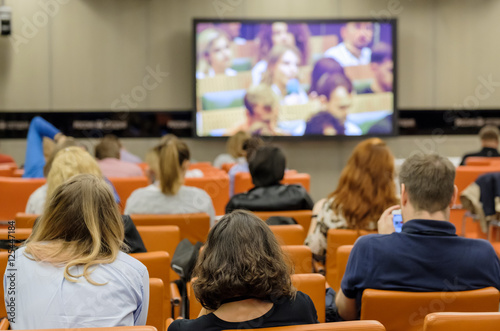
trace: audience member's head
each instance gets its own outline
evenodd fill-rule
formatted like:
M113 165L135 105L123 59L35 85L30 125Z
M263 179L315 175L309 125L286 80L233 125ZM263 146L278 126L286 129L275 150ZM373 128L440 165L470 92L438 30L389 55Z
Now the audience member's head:
M352 52L353 49L360 51L371 43L373 38L373 22L349 22L342 27L340 33L343 42L345 43L348 50Z
M318 90L318 83L320 79L323 75L328 75L337 73L344 75L344 69L336 60L332 58L326 57L327 58L322 58L316 62L312 71L311 76L311 84L310 88L309 93L314 93L316 96L319 95Z
M238 132L231 136L228 140L226 145L226 149L229 155L230 154L235 159L246 155L245 151L243 148L243 146L246 140L247 140L251 137L250 136L247 132L243 131L238 131Z
M343 74L335 73L337 74L324 75L319 79L318 84L317 92L324 109L332 114L342 125L346 122L347 115L353 104L353 99L352 95L353 87L351 81Z
M57 143L52 150L52 151L50 155L47 159L44 168L44 176L47 177L50 171L53 162L58 152L69 147L78 147L85 151L84 147L80 144L72 137L65 137L67 138L62 141Z
M499 141L500 132L497 126L490 125L486 125L480 130L479 135L479 136L481 140L482 147L486 147L498 149Z
M244 141L242 148L243 148L247 162L249 162L253 157L255 153L260 147L264 145L264 141L259 137L258 136L254 136Z
M207 28L197 35L197 41L198 57L197 72L208 74L211 68L215 74L225 74L226 69L230 68L232 61L231 39L229 35L223 30L215 28Z
M71 282L77 282L80 277L84 277L89 283L102 286L91 279L91 274L95 267L100 264L113 262L123 244L124 236L124 229L119 210L109 186L102 178L89 174L72 176L68 181L56 187L48 202L44 212L37 223L32 234L26 243L26 253L33 257L35 261L41 261L64 266L64 277ZM70 268L78 265L83 266L81 274L70 272Z
M244 98L244 103L247 111L246 111L249 133L263 135L272 133L275 129L277 124L279 111L279 99L270 86L263 84L250 87L247 92Z
M321 111L313 116L312 118L307 121L305 130L304 135L324 135L328 136L337 135L343 135L345 131L344 126L340 123L338 119L329 112L325 111Z
M385 142L378 138L372 138L363 141L356 146L340 176L337 188L328 198L334 198L332 206L337 212L343 214L348 224L348 228L353 229L361 229L368 228L368 223L377 221L385 209L398 203L395 192L394 173L394 160L393 156Z
M383 42L379 42L372 47L371 61L370 66L374 73L375 78L375 82L377 91L373 92L389 92L393 90L393 61L392 46L388 44Z
M399 175L399 179L401 186L401 196L402 214L405 221L411 220L417 215L424 213L431 215L437 213L443 213L448 216L449 209L454 202L457 194L457 190L454 184L455 176L455 168L451 162L446 158L436 154L427 154L417 153L407 158L401 167Z
M54 159L49 173L47 177L47 198L46 203L48 203L52 194L58 186L73 176L80 174L91 174L99 177L103 177L101 171L96 161L89 153L78 147L68 147L58 152Z
M294 46L287 46L280 45L272 47L267 59L268 63L267 68L262 77L262 83L270 85L275 85L282 90L287 89L287 85L292 80L297 80L299 71L298 71L301 55L299 50Z
M285 156L280 148L273 146L261 146L249 161L249 169L252 179L253 184L257 187L262 187L274 185L278 185L284 176L286 167L286 160Z
M194 273L198 278L193 284L193 289L196 297L206 309L215 310L219 308L224 301L237 297L248 296L253 298L275 302L284 298L292 299L295 295L296 291L292 284L290 275L292 271L275 236L266 224L250 212L237 210L226 215L211 229L206 243L197 262Z
M285 46L295 46L299 50L301 55L300 59L301 65L307 65L309 56L309 43L310 33L306 24L290 24L283 22L275 22L272 24L262 24L259 32L257 38L259 41L259 59L267 60L270 52L273 47L278 45Z
M103 138L95 147L95 156L98 160L102 160L108 158L120 159L120 145L118 141L118 140L107 138Z
M172 137L165 143L158 146L157 149L159 157L159 172L160 188L163 193L167 195L176 195L184 181L185 172L188 170L190 161L190 152L188 146L181 140Z

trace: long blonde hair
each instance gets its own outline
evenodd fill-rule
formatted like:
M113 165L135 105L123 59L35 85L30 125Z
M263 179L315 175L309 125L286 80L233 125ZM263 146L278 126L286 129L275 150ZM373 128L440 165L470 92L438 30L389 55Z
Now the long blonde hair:
M184 181L184 171L182 168L183 162L190 160L190 153L187 145L182 141L176 138L171 138L164 144L158 146L159 154L159 166L160 188L163 193L167 195L176 195Z
M71 177L78 174L92 174L99 177L102 177L102 173L96 161L90 154L79 147L69 147L61 150L56 154L47 177L47 196L46 205L50 198L50 197L56 188Z
M197 35L197 52L198 50L197 59L197 72L201 72L207 75L211 67L211 65L208 60L208 56L212 48L215 41L221 38L226 38L230 43L231 39L227 33L223 30L216 28L207 28Z
M228 139L226 146L226 149L229 154L234 158L245 156L245 152L243 148L243 146L244 142L250 138L250 134L244 131L238 131Z
M82 275L88 282L94 285L105 285L94 282L89 276L97 265L111 263L115 260L120 250L124 245L124 227L119 210L109 186L102 178L88 174L81 174L73 177L56 188L48 203L44 212L38 221L31 236L26 242L25 254L36 261L47 262L56 265L64 265L64 277L71 282L77 282ZM83 272L79 274L70 273L70 268L79 265L83 265Z

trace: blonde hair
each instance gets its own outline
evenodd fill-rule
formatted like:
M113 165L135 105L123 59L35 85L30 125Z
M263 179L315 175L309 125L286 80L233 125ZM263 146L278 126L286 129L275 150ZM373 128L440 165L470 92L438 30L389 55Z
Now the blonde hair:
M176 138L170 138L166 144L162 144L157 148L159 156L159 170L160 188L163 193L167 195L176 195L184 181L184 173L182 166L185 161L190 159L190 153L186 144L182 141Z
M197 59L197 72L201 72L207 75L210 68L211 68L211 64L208 62L207 57L215 41L222 37L226 38L228 41L232 41L228 34L224 31L220 29L214 28L207 28L197 35L197 52L198 50Z
M46 205L48 202L52 194L58 186L73 176L80 174L92 174L99 177L102 177L102 173L96 161L90 154L79 147L69 147L61 150L56 154L47 177L47 196Z
M156 146L150 149L146 154L145 161L148 165L149 169L153 176L153 177L149 179L153 182L160 177L160 159L159 155L162 146L166 144L172 139L177 139L176 135L170 134L166 134L160 139L160 143Z
M297 57L300 62L301 54L298 48L294 46L277 45L272 48L268 56L267 61L267 70L263 73L262 78L262 83L266 84L271 85L273 84L274 72L276 65L284 54L288 51L292 51Z
M44 212L37 223L32 234L25 244L27 257L37 261L47 262L56 265L64 265L64 278L71 282L77 282L82 275L88 282L94 285L106 285L94 282L90 277L93 270L100 264L112 263L116 258L120 250L124 245L124 228L120 213L109 185L100 177L88 174L81 174L73 177L56 188L48 203ZM70 273L70 268L79 265L83 265L83 272L79 274Z
M250 136L247 132L243 131L239 131L229 138L226 145L226 149L229 154L234 158L245 156L246 153L243 149L243 145L246 140L250 138Z

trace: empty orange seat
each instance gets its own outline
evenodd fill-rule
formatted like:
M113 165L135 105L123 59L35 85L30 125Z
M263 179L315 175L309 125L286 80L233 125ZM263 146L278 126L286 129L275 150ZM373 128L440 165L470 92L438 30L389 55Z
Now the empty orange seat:
M305 232L302 226L298 224L291 224L287 225L273 225L269 226L271 230L282 245L303 245L305 240Z
M285 253L290 257L291 262L293 265L295 274L305 274L312 273L312 254L311 250L308 246L302 245L283 245L282 248Z
M28 179L11 177L0 177L0 220L13 220L18 212L25 212L27 201L32 193L46 182L45 178Z

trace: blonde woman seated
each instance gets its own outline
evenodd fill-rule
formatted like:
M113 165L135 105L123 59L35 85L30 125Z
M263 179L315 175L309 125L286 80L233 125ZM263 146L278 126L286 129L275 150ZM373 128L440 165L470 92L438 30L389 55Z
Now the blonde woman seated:
M385 209L399 203L395 193L394 170L394 158L384 141L378 138L372 138L363 141L356 146L341 174L336 190L325 199L318 201L315 205L313 211L313 217L305 243L310 247L316 260L324 263L327 246L326 236L329 229L377 230L377 220Z
M317 323L317 312L309 296L295 289L292 284L290 275L292 271L286 262L280 245L267 225L250 212L238 210L224 216L211 230L194 270L194 276L199 278L193 283L194 294L204 308L196 320L175 320L167 331L197 330L214 331L233 329L245 329Z
M226 145L226 149L227 153L219 154L215 159L213 163L213 167L221 168L223 164L228 163L246 163L245 156L246 154L243 148L244 142L251 137L247 132L243 131L238 131L228 139Z
M206 192L198 188L183 185L185 173L189 166L190 152L187 145L177 138L172 138L165 144L158 146L159 162L159 181L156 182L146 187L135 190L127 200L124 214L128 215L133 214L175 214L198 213L202 212L207 213L210 217L212 226L215 221L215 213L211 198Z
M38 329L104 327L145 325L148 311L149 297L149 276L146 267L135 259L120 251L123 245L124 229L121 217L109 186L99 177L92 175L77 175L56 188L32 234L23 247L15 251L14 267L10 266L4 276L5 303L15 302L16 317L9 321L12 329ZM9 291L9 286L14 287L16 291Z

